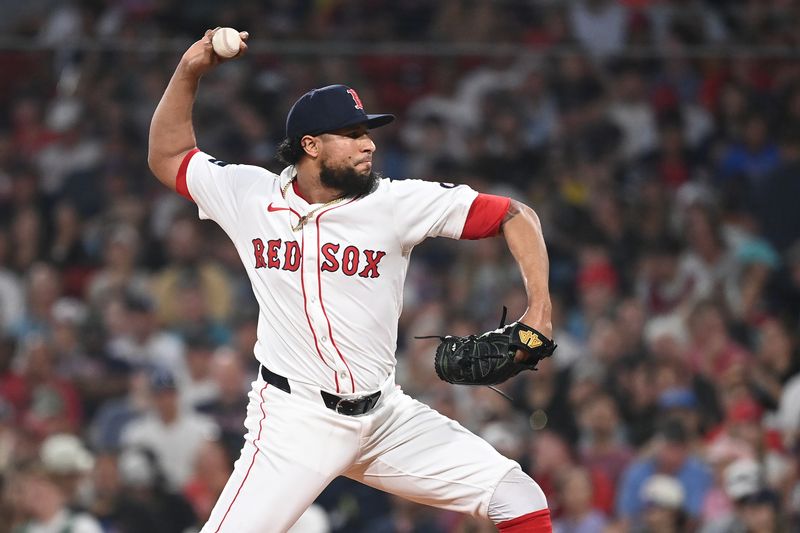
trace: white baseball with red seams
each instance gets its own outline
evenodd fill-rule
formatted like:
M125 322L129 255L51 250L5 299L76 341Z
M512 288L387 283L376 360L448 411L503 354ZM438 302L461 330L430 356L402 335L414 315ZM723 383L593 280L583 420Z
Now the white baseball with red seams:
M221 57L226 58L231 58L235 56L239 53L242 42L241 36L237 30L227 27L223 27L215 31L212 40L212 46L215 53Z
M253 383L245 426L247 433L240 458L202 533L285 532L333 479L342 475L411 500L451 510L489 518L498 523L529 514L548 513L542 490L511 461L463 427L403 393L394 382L397 325L402 309L403 285L413 247L428 237L475 238L496 234L510 200L478 193L469 187L414 180L379 180L372 193L328 205L308 204L291 185L296 171L290 165L279 176L259 167L223 163L195 149L185 157L176 180L176 190L197 203L201 219L214 219L232 239L250 279L260 310L255 357L266 369L287 379L290 393L259 378ZM324 405L321 390L346 398L382 392L375 407L363 416L346 416Z

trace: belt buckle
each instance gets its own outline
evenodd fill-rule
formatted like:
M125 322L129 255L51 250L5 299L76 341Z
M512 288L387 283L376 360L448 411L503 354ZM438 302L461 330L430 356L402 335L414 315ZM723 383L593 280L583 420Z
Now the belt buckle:
M340 398L337 402L334 409L337 413L345 415L352 416L352 413L344 411L344 408L348 407L352 408L359 404L357 403L361 401L365 398L363 397L351 399L344 398ZM363 414L362 412L358 414Z

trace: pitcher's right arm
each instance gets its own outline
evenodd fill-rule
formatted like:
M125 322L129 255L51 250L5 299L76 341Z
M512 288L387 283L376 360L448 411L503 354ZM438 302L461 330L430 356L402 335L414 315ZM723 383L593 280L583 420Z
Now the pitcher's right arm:
M188 152L197 147L192 120L192 110L200 78L223 60L213 52L212 39L215 30L207 30L203 38L194 43L183 55L154 113L149 130L148 163L150 169L159 181L171 189L176 191L176 179L181 163ZM248 37L247 32L241 32L242 43L237 57L241 56L247 48L245 41Z

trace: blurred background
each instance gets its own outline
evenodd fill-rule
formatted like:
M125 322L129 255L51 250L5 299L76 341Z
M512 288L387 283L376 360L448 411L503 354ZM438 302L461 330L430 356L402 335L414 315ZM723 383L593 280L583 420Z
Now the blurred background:
M557 532L800 532L800 364L800 4L791 0L574 0L242 0L29 0L3 3L0 27L0 532L188 533L202 526L240 451L249 382L253 377L257 306L234 248L216 224L198 221L192 204L158 184L146 166L148 120L181 55L208 27L231 26L251 33L247 57L225 64L202 80L195 115L199 146L219 159L281 169L273 158L290 104L309 88L342 82L357 89L368 111L398 113L397 123L374 132L377 168L386 176L467 183L480 191L511 196L530 204L541 217L549 250L557 356L502 386L514 403L485 388L460 388L441 383L431 368L435 341L413 340L414 335L473 333L495 327L504 303L517 318L526 306L519 274L502 238L474 242L428 241L416 249L407 280L398 351L398 380L407 392L457 420L522 465L547 493ZM494 531L489 523L418 506L338 478L297 528L298 532L460 533Z

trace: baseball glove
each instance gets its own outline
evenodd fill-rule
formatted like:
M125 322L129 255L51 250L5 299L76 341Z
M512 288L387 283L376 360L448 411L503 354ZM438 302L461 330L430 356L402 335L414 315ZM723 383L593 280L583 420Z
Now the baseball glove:
M438 336L441 342L436 351L434 359L435 370L440 379L453 384L470 385L494 385L502 383L524 370L536 370L536 366L541 359L551 356L557 345L537 330L519 322L504 325L507 310L504 306L499 328L479 335L459 336ZM519 362L514 361L518 348L529 355L526 360Z

